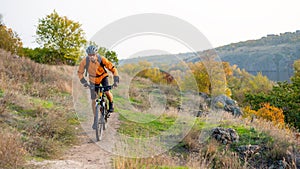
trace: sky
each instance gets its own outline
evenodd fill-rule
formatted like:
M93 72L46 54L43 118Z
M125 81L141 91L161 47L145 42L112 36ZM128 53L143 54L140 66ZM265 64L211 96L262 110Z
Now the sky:
M277 34L287 32L294 32L300 29L300 12L299 8L300 4L300 0L198 0L115 0L87 0L83 1L65 0L0 0L0 11L4 24L17 32L23 43L23 46L33 48L38 46L34 41L36 28L39 20L50 14L55 10L60 16L67 16L67 18L80 23L87 39L91 39L97 32L106 26L122 18L137 14L150 13L164 14L176 17L187 22L197 28L208 40L212 47L217 47L228 44L247 40L258 39L269 34ZM183 45L165 37L150 36L148 35L143 38L139 37L133 37L115 48L116 52L124 57L145 51L163 51L170 53L189 52ZM144 44L140 41L148 41Z

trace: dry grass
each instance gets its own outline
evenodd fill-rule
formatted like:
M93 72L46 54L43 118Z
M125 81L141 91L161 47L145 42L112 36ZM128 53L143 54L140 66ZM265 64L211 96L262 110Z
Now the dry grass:
M1 116L4 117L5 115L6 109L7 109L9 105L12 101L14 98L14 94L11 92L7 92L9 93L6 93L1 96L0 97L0 118Z
M202 169L220 168L221 169L246 169L247 167L244 163L243 165L237 153L225 151L215 151L214 153L210 152L200 152L199 154L195 155L191 155L187 158L187 162L186 165L190 167L189 168L197 169L201 168Z
M300 145L297 139L296 140L296 135L297 131L287 126L283 127L280 125L277 126L272 122L261 119L257 119L241 118L233 118L229 113L223 113L219 123L223 125L236 126L243 126L246 128L251 128L264 135L271 137L269 141L264 143L259 146L266 147L263 157L266 159L260 159L260 164L254 164L259 161L251 161L253 162L248 161L249 165L257 167L266 167L267 163L276 163L282 160L285 164L286 168L297 168L296 163L297 165L297 158L300 154L299 151ZM261 138L256 138L259 139ZM256 159L251 159L254 160Z
M205 169L215 168L234 169L243 169L247 168L246 165L242 163L237 153L232 152L223 150L220 150L220 144L214 141L210 141L207 145L203 146L199 152L190 152L186 155L178 153L176 154L171 150L163 154L152 157L144 158L139 158L117 157L114 160L114 168L119 169L138 169L142 168L149 169L168 168L181 169L200 169L198 168Z
M21 136L17 132L13 132L7 129L5 130L0 130L0 168L18 168L24 166L25 162L25 156L27 153L25 149L24 150L23 145L21 141Z
M45 98L49 96L49 94L53 94L56 92L71 92L72 80L70 76L72 75L73 68L69 66L51 66L39 64L36 63L27 58L16 58L11 55L7 52L0 49L0 57L2 62L0 62L0 69L1 75L0 83L1 81L0 87L2 90L17 91L23 94Z
M179 160L166 155L162 155L153 157L145 158L134 158L118 157L114 159L114 168L119 169L142 169L140 168L147 169L153 169L166 167L170 168L174 168L179 167L180 164L178 162Z
M1 136L9 139L0 139L0 148L12 149L16 151L7 151L5 157L0 155L0 161L11 167L15 157L17 159L24 156L16 147L21 147L20 151L26 150L28 156L46 158L57 158L62 152L64 147L69 145L75 141L75 124L78 119L75 119L71 93L72 91L72 79L74 67L69 66L53 66L38 64L26 58L18 58L14 57L9 53L0 49L0 108L0 124L2 128ZM15 140L12 139L9 130L14 129ZM10 158L12 162L5 159ZM20 163L25 162L20 160Z

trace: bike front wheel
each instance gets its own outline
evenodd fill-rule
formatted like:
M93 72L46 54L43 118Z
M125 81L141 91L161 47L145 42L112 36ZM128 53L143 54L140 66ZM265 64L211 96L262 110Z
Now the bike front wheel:
M96 117L97 121L96 134L96 140L98 141L102 140L103 132L105 129L105 125L104 110L101 106L97 106L96 109Z

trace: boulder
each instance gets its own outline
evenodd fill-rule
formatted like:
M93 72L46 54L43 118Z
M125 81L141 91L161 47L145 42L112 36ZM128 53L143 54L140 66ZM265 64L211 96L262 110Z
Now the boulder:
M257 145L241 145L243 146L239 146L237 149L237 150L241 156L243 158L247 158L259 153L262 149L261 146Z
M212 129L211 133L211 137L215 138L215 139L223 144L232 144L233 142L237 142L239 141L239 137L237 133L234 129L230 128L226 129L221 127L217 127L217 128Z
M213 98L212 101L212 107L216 109L221 109L225 111L230 112L232 115L237 116L243 115L242 114L242 112L239 107L236 101L232 99L225 95L220 95L218 96Z

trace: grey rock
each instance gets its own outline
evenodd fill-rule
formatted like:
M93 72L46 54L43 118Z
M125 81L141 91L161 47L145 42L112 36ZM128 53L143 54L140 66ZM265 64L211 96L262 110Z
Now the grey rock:
M213 129L212 129L211 133L211 137L215 138L215 139L223 144L232 144L233 142L237 142L239 141L239 137L236 131L235 130L230 128L226 129L224 128L218 127Z
M214 98L213 97L212 103L212 107L216 109L223 109L225 111L229 112L233 115L235 116L239 116L242 115L242 110L241 112L240 108L235 100L232 99L225 95L220 95L218 96Z
M244 146L239 146L237 149L237 150L241 155L243 158L252 156L253 155L258 153L262 150L261 146L257 145L242 145Z

